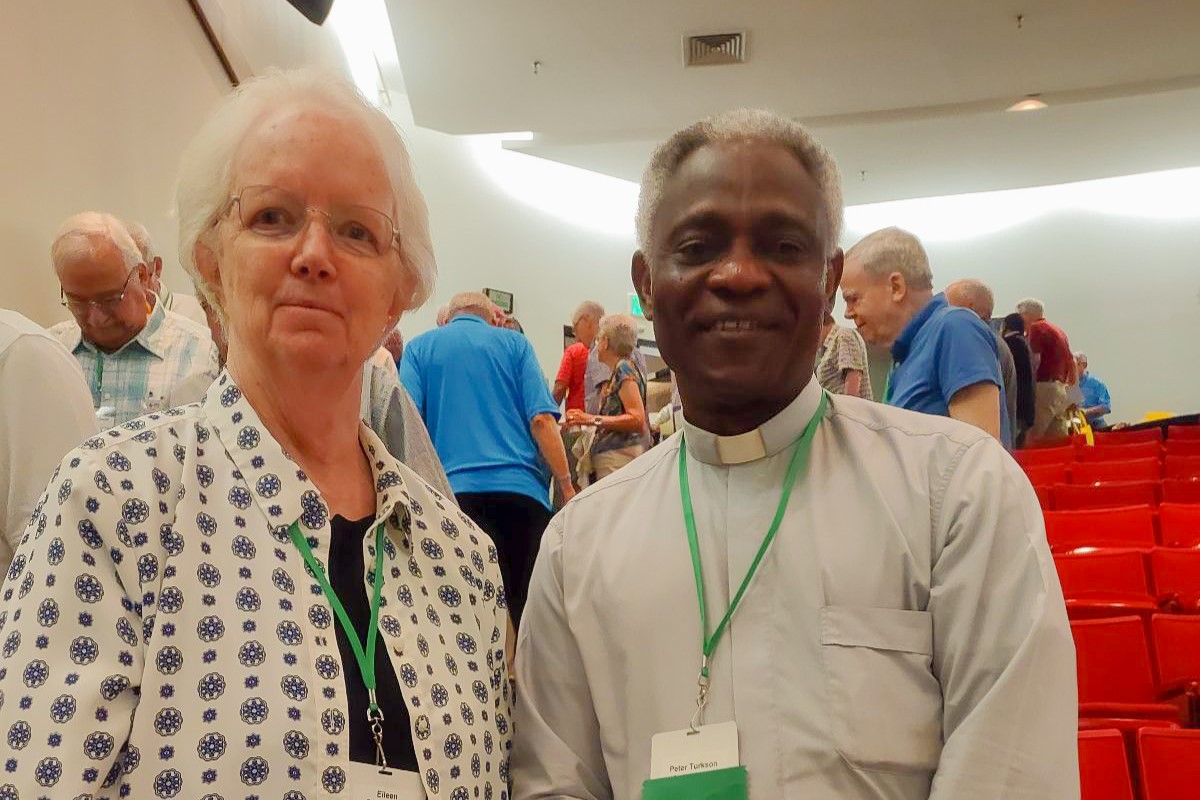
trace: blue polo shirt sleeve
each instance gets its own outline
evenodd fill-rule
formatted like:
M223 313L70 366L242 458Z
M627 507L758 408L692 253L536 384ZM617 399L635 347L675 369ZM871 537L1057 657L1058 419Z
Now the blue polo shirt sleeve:
M533 347L525 337L516 333L514 337L517 341L518 389L526 421L531 422L535 416L545 413L553 415L557 420L560 416L558 404L554 402L545 378L537 361Z
M957 309L952 313L948 314L941 331L940 354L938 361L938 377L944 400L948 407L953 396L963 389L979 383L987 382L1002 388L1002 383L995 338L987 327L974 313L964 309Z
M399 372L400 380L422 417L426 418L425 395L419 362L419 354L414 346L418 343L414 341L406 347L402 357Z

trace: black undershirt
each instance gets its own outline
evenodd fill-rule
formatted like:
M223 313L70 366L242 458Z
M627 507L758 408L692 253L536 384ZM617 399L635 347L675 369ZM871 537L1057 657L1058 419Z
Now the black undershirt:
M353 624L364 650L370 617L370 597L365 586L366 572L362 545L365 537L374 537L373 516L352 522L338 515L331 519L332 535L328 566L329 581ZM383 714L383 744L389 768L418 772L417 758L412 738L410 719L399 682L390 660L382 631L376 645L375 664L377 701ZM349 640L339 623L334 622L346 688L351 761L373 764L377 761L375 742L366 716L369 703L368 694Z

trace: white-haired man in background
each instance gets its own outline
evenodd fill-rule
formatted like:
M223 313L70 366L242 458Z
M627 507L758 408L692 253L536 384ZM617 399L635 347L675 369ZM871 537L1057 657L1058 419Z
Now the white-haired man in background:
M764 111L734 111L681 130L655 152L643 178L633 279L664 359L676 374L686 420L682 432L579 495L550 524L536 565L518 645L513 787L515 800L620 800L721 797L851 800L1054 800L1078 797L1076 677L1072 639L1036 496L1018 466L990 436L966 424L821 390L813 374L823 316L841 277L842 198L837 168L825 150L791 119Z
M1063 330L1046 319L1044 303L1034 298L1027 298L1018 302L1016 309L1024 321L1026 338L1036 363L1035 368L1035 423L1029 434L1031 443L1051 443L1067 438L1070 428L1070 413L1076 402L1077 368L1067 335Z
M201 326L207 326L207 319L204 309L197 298L193 295L176 293L167 288L162 279L163 259L159 256L149 232L144 225L136 222L127 222L126 226L140 253L149 273L147 287L151 295L151 301L160 300L166 310L186 318Z
M994 294L990 287L978 279L963 279L950 284L945 290L946 298L950 305L967 309L974 312L992 332L996 340L999 365L1001 372L1007 414L1014 444L1019 425L1017 410L1017 403L1019 391L1016 365L1011 350L997 330L991 327L991 321L995 305Z
M171 394L179 383L197 373L215 371L216 351L208 330L151 302L149 293L150 271L124 224L110 213L86 212L67 218L51 246L51 259L60 284L61 300L74 318L54 326L50 332L78 359L102 424L119 425L142 415L168 408Z
M933 293L933 279L926 253L917 236L893 226L868 235L846 253L842 289L847 319L853 320L867 343L891 348L893 363L884 392L884 403L918 412L948 417L976 425L1011 448L1012 438L999 362L999 345L990 329L972 312L950 306L945 295Z

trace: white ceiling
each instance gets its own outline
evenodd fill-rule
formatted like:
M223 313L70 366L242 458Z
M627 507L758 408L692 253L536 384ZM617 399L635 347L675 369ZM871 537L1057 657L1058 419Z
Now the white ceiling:
M701 116L737 106L766 106L806 121L839 159L849 203L1031 186L1200 164L1200 3L1195 0L818 0L607 0L598 3L579 0L440 0L436 3L387 0L403 77L417 124L455 134L533 131L535 140L514 145L525 152L636 181L655 142ZM683 35L746 31L749 61L742 65L685 69L682 65ZM1006 113L1003 108L1031 93L1040 93L1051 107L1040 112Z

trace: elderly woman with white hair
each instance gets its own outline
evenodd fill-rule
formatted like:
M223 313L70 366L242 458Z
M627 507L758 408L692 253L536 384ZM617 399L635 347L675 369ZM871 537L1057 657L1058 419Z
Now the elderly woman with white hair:
M645 439L647 435L646 378L631 357L639 336L636 323L629 315L609 315L600 320L596 337L596 352L601 363L611 370L611 376L602 389L598 415L575 409L568 409L566 421L568 427L594 426L595 434L586 452L590 457L590 467L597 481L613 473L645 452ZM586 461L579 471L584 474L588 468Z
M428 298L435 272L425 208L400 137L388 119L341 79L301 70L246 83L220 107L186 152L177 189L182 261L220 318L229 343L228 363L202 403L140 418L89 441L66 457L37 510L9 573L0 610L0 726L10 748L4 778L11 796L256 797L296 800L329 796L507 798L510 731L509 637L502 582L493 545L455 506L393 457L359 416L363 366L404 312Z

